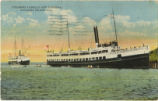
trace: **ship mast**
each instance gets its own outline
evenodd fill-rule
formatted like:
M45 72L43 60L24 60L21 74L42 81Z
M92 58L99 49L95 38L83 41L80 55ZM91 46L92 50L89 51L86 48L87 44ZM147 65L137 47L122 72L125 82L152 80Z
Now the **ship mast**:
M60 35L67 34L68 35L67 39L68 37L67 41L68 41L67 45L68 43L68 51L72 50L70 48L70 35L69 26L68 17L67 16L69 15L57 14L52 14L50 15L49 16L49 20L48 20L50 23L50 28L52 29L49 30L50 34L48 35ZM59 1L61 4L58 9L62 11L63 9L62 4L62 0L59 0Z
M112 16L114 25L115 35L116 40L117 44L117 48L118 46L118 40L117 35L116 24L114 14L113 8L112 10Z
M72 50L70 48L70 34L69 29L68 16L66 21L67 23L66 24L68 35L68 51ZM61 10L63 10L63 4L62 0L60 1L61 3ZM67 16L67 15L66 14L66 16Z
M21 42L21 55L23 55L24 47L24 39L22 37Z
M70 35L69 30L68 19L67 20L67 25L68 37L68 51L70 51Z
M15 35L14 46L14 55L16 58L16 37Z

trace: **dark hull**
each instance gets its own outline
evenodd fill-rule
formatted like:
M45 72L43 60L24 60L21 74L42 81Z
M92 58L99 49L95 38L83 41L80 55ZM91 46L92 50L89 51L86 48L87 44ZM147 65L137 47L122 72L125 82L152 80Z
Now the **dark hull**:
M29 65L30 63L30 61L23 61L19 62L15 61L9 61L8 64L11 65Z
M110 59L100 60L88 61L84 61L68 62L64 61L60 62L47 61L47 64L53 66L67 66L78 67L82 67L87 66L85 67L91 66L95 68L99 67L100 68L129 68L133 69L142 68L149 68L149 54L140 54L142 55L137 55L125 57L122 57Z

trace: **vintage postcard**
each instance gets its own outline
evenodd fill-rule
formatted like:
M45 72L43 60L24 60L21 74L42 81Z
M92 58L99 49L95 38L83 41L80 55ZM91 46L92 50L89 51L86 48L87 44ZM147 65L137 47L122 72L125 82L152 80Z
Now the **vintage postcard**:
M4 100L158 100L158 1L154 0L105 0L2 0L1 3L1 99Z

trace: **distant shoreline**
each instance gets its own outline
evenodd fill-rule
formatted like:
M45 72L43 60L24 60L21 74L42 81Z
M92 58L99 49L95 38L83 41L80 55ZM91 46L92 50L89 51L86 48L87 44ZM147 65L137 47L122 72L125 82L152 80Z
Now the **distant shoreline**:
M155 69L158 69L158 48L157 48L154 50L150 51L150 55L149 53L150 56L149 61L150 66Z

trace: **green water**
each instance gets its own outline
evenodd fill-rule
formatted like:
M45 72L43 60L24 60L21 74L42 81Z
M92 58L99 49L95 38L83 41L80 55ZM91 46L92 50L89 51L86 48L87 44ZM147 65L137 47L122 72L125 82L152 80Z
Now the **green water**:
M1 95L2 99L10 99L14 100L21 99L25 100L29 99L33 99L60 100L98 100L96 99L103 100L114 100L119 99L117 100L140 99L158 99L158 70L154 69L149 69L145 70L141 69L102 69L98 68L94 69L82 68L72 68L68 67L56 68L52 68L48 66L38 67L34 65L27 67L10 67L7 65L2 65L1 72L2 72L1 77L2 77L1 82Z

